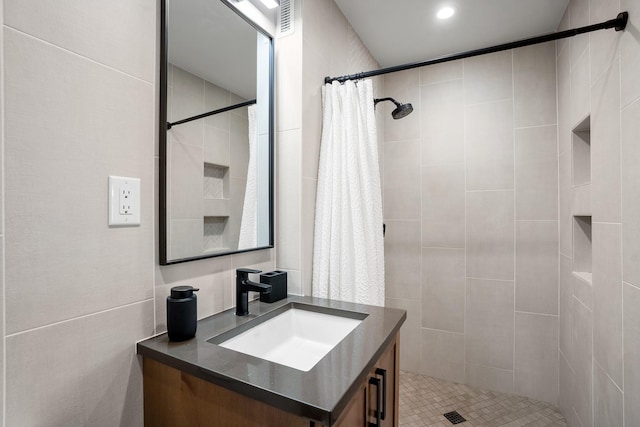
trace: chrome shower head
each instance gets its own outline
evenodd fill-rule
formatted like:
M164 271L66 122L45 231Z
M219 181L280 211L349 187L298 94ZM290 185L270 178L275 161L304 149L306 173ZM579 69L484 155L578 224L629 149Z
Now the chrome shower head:
M394 103L397 107L391 113L393 118L397 120L405 117L413 111L413 106L409 103L401 104L392 98L387 97L387 98L374 99L374 106L383 101L390 101Z

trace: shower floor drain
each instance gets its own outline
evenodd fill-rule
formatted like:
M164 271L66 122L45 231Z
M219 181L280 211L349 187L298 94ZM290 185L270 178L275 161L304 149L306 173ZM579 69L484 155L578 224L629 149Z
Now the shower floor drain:
M454 411L443 414L443 416L453 424L459 424L466 421L466 419L460 415L457 411Z

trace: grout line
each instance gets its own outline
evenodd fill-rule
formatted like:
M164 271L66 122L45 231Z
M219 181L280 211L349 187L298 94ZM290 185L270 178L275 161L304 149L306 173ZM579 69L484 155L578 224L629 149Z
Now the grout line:
M624 392L623 391L618 385L609 375L606 371L594 356L593 358L593 362L605 375L609 380L620 392L622 396L624 396Z
M446 330L442 329L432 328L428 327L420 326L420 330L421 329L438 332L442 332L451 334L455 334L464 336L464 332L459 332Z
M466 124L467 111L466 104L466 70L465 61L463 60L461 65L462 67L462 113L463 145L463 161L464 165L463 169L464 189L464 262L464 295L463 318L463 376L465 383L468 382L467 375L467 358L466 354L467 314L468 301L467 296L468 291L466 275L467 269L467 250L468 246L467 241L468 240L467 233L468 204L467 195L467 152L466 147L467 143Z
M14 32L54 48L90 62L120 74L134 79L153 87L155 82L146 80L106 64L63 47L30 34L8 25L5 22L4 27Z
M513 347L512 362L513 366L512 389L516 390L516 378L515 374L516 356L516 313L515 309L517 305L517 285L516 281L517 273L517 223L516 219L517 215L517 195L515 189L517 188L516 181L516 165L517 161L516 150L516 132L515 123L516 117L515 104L515 57L514 59L513 49L510 51L511 55L512 77L511 81L512 85L512 140L513 162L513 211L514 215L513 232L513 306L514 310L513 317Z
M559 318L559 314L557 315L545 313L541 313L531 312L519 310L515 310L515 313L533 315L550 317L554 317Z
M506 192L508 191L515 192L515 189L513 188L509 189L498 189L478 190L466 190L467 193L471 193L490 192ZM515 211L514 213L514 218L515 216Z
M547 124L531 126L524 126L518 127L514 126L514 130L519 130L534 129L550 127L557 126L557 123L551 123Z
M484 278L468 276L465 275L465 279L478 280L493 281L509 283L514 283L515 281L516 280L510 279L502 279Z
M5 335L6 338L9 338L36 331L63 324L90 317L125 308L151 301L155 302L154 298L147 298L145 299L125 304L78 316L44 325L31 328Z
M0 400L0 425L5 427L6 423L7 370L6 365L7 353L6 349L7 345L6 333L7 329L6 324L6 263L5 259L6 255L6 233L5 190L5 164L6 160L5 149L5 112L6 108L5 101L5 80L4 76L5 64L5 60L4 37L3 32L0 36L0 41L3 47L0 51L0 107L3 111L0 115L0 151L1 155L0 172L0 211L3 219L0 223L2 239L0 247L2 251L0 262L1 273L0 278L1 291L0 295L2 296L0 318L2 333L2 348L0 356L2 359L0 368L2 372L1 386L2 396ZM4 11L0 8L0 16L4 17Z
M640 291L640 286L634 284L623 280L623 285L627 285L632 287L639 291Z
M571 298L576 301L580 304L592 314L593 314L593 310L590 308L576 296L572 294Z
M459 78L452 78L439 81L435 81L426 83L419 83L419 87L432 86L439 85L444 83L448 83L456 81L463 80L463 76Z

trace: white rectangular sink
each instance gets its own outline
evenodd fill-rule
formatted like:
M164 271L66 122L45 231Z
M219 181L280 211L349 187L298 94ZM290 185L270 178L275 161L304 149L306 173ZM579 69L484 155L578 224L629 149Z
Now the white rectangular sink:
M303 371L308 371L344 338L361 323L362 319L353 318L301 309L294 307L218 344L223 347L294 368Z

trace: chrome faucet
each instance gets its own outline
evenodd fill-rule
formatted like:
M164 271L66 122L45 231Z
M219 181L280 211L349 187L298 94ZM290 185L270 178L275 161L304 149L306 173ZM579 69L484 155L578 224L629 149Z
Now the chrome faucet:
M271 285L253 282L248 279L248 274L256 274L261 273L261 271L252 269L242 268L236 269L236 316L245 316L249 314L248 307L248 292L251 291L259 292L262 294L267 294L271 292L272 287Z

